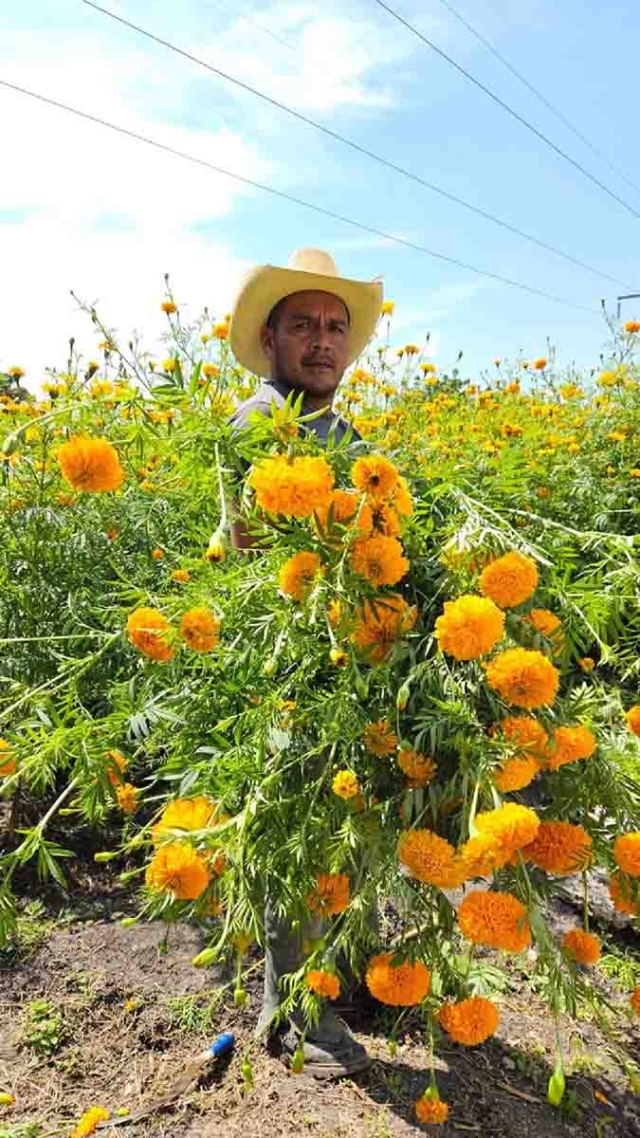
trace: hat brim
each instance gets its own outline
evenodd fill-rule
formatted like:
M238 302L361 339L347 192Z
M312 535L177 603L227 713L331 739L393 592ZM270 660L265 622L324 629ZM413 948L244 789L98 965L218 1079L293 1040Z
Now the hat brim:
M255 268L248 274L240 288L233 309L229 331L229 343L236 358L243 366L256 375L268 378L270 374L270 362L260 343L260 332L274 306L287 296L301 291L316 290L330 293L344 302L350 314L348 366L359 357L374 333L382 309L383 291L381 281L363 282L327 275L266 265Z

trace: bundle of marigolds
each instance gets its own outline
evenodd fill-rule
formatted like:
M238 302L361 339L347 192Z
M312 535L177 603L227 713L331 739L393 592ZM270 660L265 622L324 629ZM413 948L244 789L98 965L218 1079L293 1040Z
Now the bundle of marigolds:
M134 860L124 879L141 884L139 917L198 922L211 938L198 965L234 955L234 999L245 1004L244 974L249 946L264 941L265 900L303 936L305 960L283 985L282 1017L299 1005L311 1023L345 991L347 974L360 975L381 1005L396 1009L391 1045L408 1017L421 1017L432 1055L431 1078L414 1107L420 1122L440 1123L456 1108L440 1099L433 1060L440 1039L477 1047L499 1029L495 973L483 966L488 953L524 954L555 1020L601 1001L591 977L602 948L589 926L589 869L604 868L614 908L633 918L640 902L640 802L632 767L637 764L640 709L623 625L595 608L593 581L574 578L576 532L521 510L509 514L513 483L492 473L487 491L424 464L423 441L441 414L412 389L405 392L414 427L418 415L427 433L385 437L383 448L348 439L323 451L288 406L240 437L226 425L229 411L249 382L229 360L222 333L195 329L207 352L213 337L221 353L191 366L183 348L160 365L164 376L149 396L110 369L115 347L106 339L104 373L66 374L45 406L10 412L5 488L13 525L4 531L5 632L17 640L5 668L16 680L3 708L0 773L4 793L45 794L47 826L63 804L68 816L121 829L98 861ZM2 898L0 934L10 938L11 886L16 867L35 855L52 872L62 874L60 847L38 826L0 858ZM559 940L545 924L545 903L568 876L585 892L584 919ZM635 588L638 567L631 544L602 537L622 598ZM230 510L242 510L258 553L236 554L227 546ZM383 899L394 906L402 933L378 941L370 914ZM608 687L598 668L608 652L620 684ZM548 1093L559 1102L564 1084L560 1054ZM304 937L312 917L324 919L321 936ZM638 1013L638 991L628 993L626 1012ZM32 565L28 589L14 566ZM400 439L402 462L389 450Z

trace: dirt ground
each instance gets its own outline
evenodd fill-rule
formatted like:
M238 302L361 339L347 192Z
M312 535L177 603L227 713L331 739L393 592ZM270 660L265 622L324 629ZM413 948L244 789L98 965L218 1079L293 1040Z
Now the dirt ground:
M261 962L256 954L248 984L249 1006L237 1010L221 973L195 969L189 961L202 946L195 928L172 929L166 953L161 950L164 926L123 927L119 922L129 903L118 891L85 879L63 905L33 901L23 920L19 951L0 954L0 1090L15 1095L14 1106L0 1108L0 1138L58 1138L69 1134L83 1110L99 1103L114 1115L120 1107L132 1112L162 1097L187 1069L194 1056L224 1030L237 1036L233 1055L209 1067L198 1083L170 1105L139 1121L98 1131L108 1138L214 1138L239 1134L246 1138L408 1138L431 1130L445 1138L468 1134L499 1138L559 1138L563 1136L640 1138L640 1094L634 1094L623 1068L625 1059L640 1063L640 1030L623 1014L614 1016L615 1036L607 1036L588 1018L563 1024L564 1053L568 1060L568 1102L562 1111L546 1103L546 1085L555 1059L551 1017L531 986L526 955L509 966L509 984L497 998L502 1016L497 1036L481 1047L439 1046L438 1077L442 1097L452 1105L448 1123L438 1128L416 1124L411 1104L427 1085L427 1051L417 1023L400 1038L396 1055L391 1057L385 1035L385 1012L368 1001L357 1001L343 1015L374 1060L368 1072L352 1080L319 1082L306 1074L292 1075L264 1049L252 1049L255 1090L244 1091L241 1068L244 1051L249 1046L260 1002ZM608 924L600 929L607 947L640 966L638 933ZM49 1021L53 1010L54 1051L50 1054L26 1039L34 1004ZM570 898L556 905L551 918L559 930L577 923ZM627 996L610 978L603 982L612 1003L623 1010Z

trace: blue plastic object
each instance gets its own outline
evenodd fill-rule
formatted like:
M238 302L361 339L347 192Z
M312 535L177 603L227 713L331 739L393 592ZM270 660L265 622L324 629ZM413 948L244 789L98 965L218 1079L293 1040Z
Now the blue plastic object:
M235 1042L235 1038L233 1034L229 1032L224 1032L213 1043L210 1048L211 1053L214 1058L217 1058L233 1048Z

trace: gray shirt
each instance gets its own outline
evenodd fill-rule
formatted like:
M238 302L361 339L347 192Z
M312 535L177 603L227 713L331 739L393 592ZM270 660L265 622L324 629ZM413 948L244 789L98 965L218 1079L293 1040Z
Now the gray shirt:
M293 389L280 380L267 380L259 386L253 396L239 405L229 420L232 425L240 427L249 427L249 415L255 411L270 417L272 399L278 407L284 406L285 400ZM341 417L330 412L302 425L304 429L313 431L321 442L326 442L332 427L334 427L334 439L337 444L343 439L348 429L351 429L353 441L360 441L362 436ZM310 414L313 410L305 396L302 402L301 415Z

